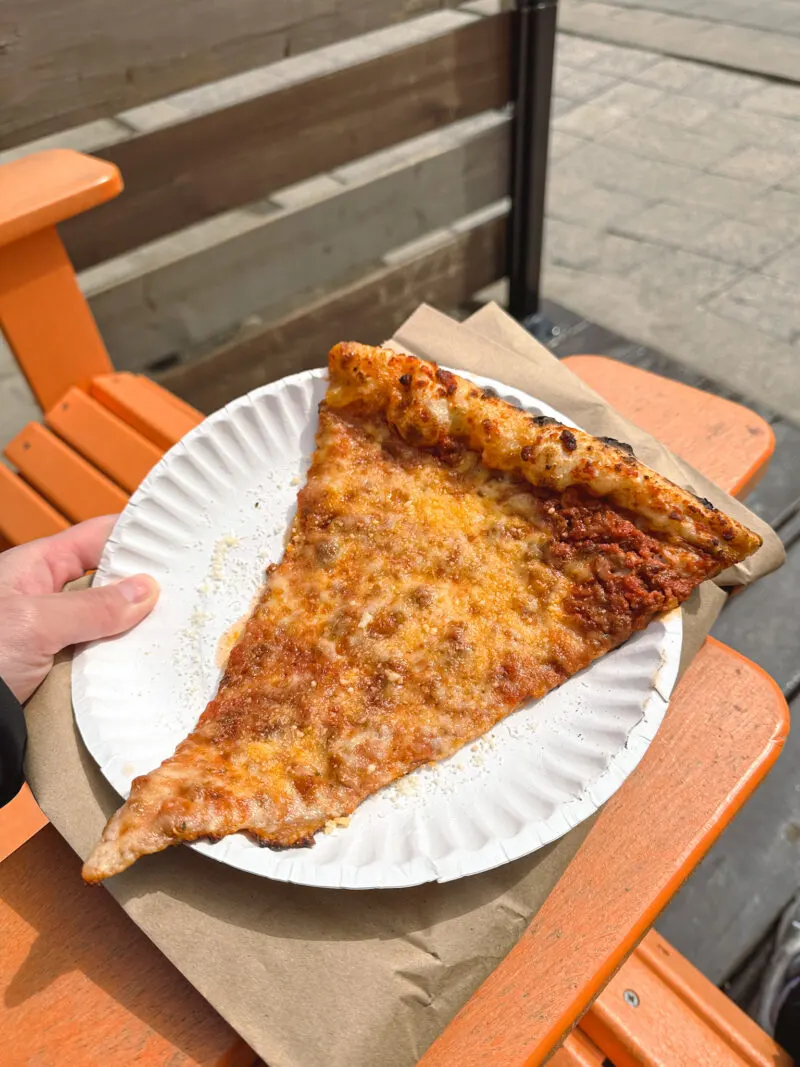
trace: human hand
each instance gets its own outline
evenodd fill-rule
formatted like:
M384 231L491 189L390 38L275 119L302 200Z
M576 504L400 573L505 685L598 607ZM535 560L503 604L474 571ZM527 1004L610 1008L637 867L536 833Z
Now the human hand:
M19 701L23 702L32 694L51 668L55 654L69 645L119 634L135 626L153 609L159 593L157 582L147 575L132 576L114 584L80 591L61 592L64 585L97 567L104 546L116 520L116 516L106 516L89 520L53 536L30 542L0 554L0 676Z

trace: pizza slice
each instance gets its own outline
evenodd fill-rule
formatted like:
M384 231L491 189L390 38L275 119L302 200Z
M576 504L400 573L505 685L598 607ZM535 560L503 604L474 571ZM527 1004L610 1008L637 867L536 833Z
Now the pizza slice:
M531 698L539 698L689 596L695 587L758 549L760 537L638 462L627 444L598 438L526 412L426 361L356 344L340 344L329 353L329 388L320 409L316 449L283 560L269 568L263 594L230 658L218 690L192 733L158 769L134 781L129 799L111 819L82 872L86 882L97 882L170 845L242 832L275 849L309 844L328 821L350 814L366 797L419 766L444 759Z

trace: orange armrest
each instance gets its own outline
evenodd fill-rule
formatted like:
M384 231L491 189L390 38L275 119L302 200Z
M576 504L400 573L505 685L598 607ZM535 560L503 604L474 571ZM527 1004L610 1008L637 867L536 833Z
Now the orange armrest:
M123 189L122 178L117 168L111 163L68 149L54 149L31 154L0 166L0 247L49 227L113 198Z

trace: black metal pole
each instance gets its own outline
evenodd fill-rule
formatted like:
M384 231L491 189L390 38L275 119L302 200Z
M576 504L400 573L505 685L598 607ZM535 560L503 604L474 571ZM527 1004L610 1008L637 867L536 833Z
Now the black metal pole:
M548 147L557 16L557 0L518 0L514 18L514 39L513 98L515 102L511 163L511 207L508 236L509 309L513 317L537 334L548 332L540 317L540 294Z

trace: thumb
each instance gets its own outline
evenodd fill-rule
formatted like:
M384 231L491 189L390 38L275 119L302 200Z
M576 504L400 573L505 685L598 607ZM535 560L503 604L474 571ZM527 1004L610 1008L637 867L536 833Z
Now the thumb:
M154 579L146 575L137 575L113 584L79 591L67 592L31 598L30 604L36 616L34 623L43 651L53 654L70 645L116 635L129 630L149 614L158 599L159 587Z

